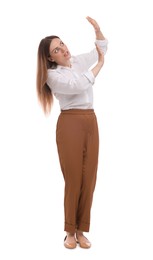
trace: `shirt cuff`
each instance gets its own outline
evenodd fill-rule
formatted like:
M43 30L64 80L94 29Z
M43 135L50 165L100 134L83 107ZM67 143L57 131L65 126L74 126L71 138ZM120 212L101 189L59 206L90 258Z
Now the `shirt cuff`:
M95 78L92 72L93 71L88 71L82 74L88 79L90 83L94 84L95 80Z
M104 53L105 55L107 51L108 40L106 39L104 40L96 40L95 42L100 48Z
M107 39L101 40L97 40L97 38L95 42L100 46L104 46L108 44L108 40Z

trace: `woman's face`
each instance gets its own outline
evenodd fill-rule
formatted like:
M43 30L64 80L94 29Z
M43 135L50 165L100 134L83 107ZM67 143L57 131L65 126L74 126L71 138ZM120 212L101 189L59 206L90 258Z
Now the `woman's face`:
M52 62L56 62L59 65L66 66L70 66L70 61L71 55L67 47L62 41L61 39L57 38L56 38L52 40L50 46L49 50L50 52L50 59Z

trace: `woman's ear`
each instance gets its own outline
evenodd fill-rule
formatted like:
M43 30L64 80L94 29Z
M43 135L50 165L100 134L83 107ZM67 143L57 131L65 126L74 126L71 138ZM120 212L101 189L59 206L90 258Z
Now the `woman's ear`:
M50 57L48 57L48 60L52 62L54 62L54 60Z

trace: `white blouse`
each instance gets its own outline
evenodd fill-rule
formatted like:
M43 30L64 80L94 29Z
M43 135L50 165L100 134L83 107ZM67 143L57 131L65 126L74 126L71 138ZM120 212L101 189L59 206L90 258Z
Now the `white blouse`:
M93 89L92 87L95 81L95 78L91 70L89 70L92 65L94 65L98 58L97 51L95 47L91 52L71 57L70 62L71 60L71 68L58 65L56 69L48 69L48 76L47 83L55 97L58 99L61 110L76 109L93 109ZM107 46L108 42L106 38L105 40L96 40L97 44L105 54L107 50Z

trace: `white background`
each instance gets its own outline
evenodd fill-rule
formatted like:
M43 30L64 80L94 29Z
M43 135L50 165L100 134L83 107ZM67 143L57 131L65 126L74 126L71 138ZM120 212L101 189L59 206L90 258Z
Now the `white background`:
M89 1L53 0L33 1L5 0L0 3L0 161L0 259L32 260L65 259L87 259L120 260L153 259L153 133L153 32L152 27L153 21L151 0L131 0L127 1L121 0ZM60 111L56 99L52 112L49 117L45 117L37 100L35 83L37 52L39 42L43 37L54 34L59 35L68 46L72 54L77 54L88 51L94 47L95 36L92 28L85 18L88 15L96 19L100 25L105 36L109 41L108 51L105 57L105 64L94 85L94 105L99 124L100 138L100 148L98 176L91 215L91 229L88 236L93 245L90 250L76 249L71 251L63 248L63 241L65 234L63 230L64 223L63 204L64 184L58 161L55 139L56 120Z

